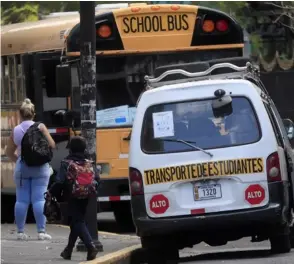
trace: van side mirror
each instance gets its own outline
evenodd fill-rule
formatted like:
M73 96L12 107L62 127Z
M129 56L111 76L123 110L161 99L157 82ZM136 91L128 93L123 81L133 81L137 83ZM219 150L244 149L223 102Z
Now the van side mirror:
M283 123L287 134L290 141L291 140L294 138L294 124L292 120L290 119L283 119Z
M70 65L68 64L64 64L60 65L57 65L56 68L56 97L69 97L71 93L72 82L71 69Z

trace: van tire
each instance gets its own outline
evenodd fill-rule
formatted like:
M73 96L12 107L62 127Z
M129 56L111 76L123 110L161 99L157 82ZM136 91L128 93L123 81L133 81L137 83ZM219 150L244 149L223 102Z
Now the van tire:
M160 237L142 237L141 240L142 248L145 250L146 254L146 260L148 264L159 264L157 263L166 264L178 264L179 262L179 251L176 247L176 246L169 243L162 238Z
M291 250L291 238L289 225L287 224L286 226L282 227L279 233L277 233L270 237L271 248L271 252L275 254L286 253L290 252Z

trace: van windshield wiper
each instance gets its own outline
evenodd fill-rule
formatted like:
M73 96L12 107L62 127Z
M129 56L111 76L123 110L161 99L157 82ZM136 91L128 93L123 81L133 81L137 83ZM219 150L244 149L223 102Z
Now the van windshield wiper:
M160 140L170 142L177 142L182 143L191 147L195 149L199 150L208 155L211 157L213 157L213 154L193 144L198 144L194 141L190 141L179 139L174 138L172 139L158 139Z

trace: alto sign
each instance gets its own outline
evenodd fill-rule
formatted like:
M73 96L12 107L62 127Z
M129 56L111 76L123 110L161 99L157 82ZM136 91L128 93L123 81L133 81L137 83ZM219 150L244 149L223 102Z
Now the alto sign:
M162 214L166 212L169 207L169 203L168 198L161 194L158 195L155 195L151 198L150 203L150 210L155 214Z
M250 185L245 191L245 198L248 203L252 205L256 205L262 203L265 198L265 192L264 188L261 185L257 184L253 184L255 185Z

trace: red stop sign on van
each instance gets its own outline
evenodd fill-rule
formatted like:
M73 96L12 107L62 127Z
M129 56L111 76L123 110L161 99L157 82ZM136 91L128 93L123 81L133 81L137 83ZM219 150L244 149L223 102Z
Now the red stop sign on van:
M255 185L250 185L245 191L245 197L246 201L252 205L256 205L261 203L265 198L265 192L264 188L261 185L257 184L253 184Z
M150 209L153 213L158 214L162 214L166 212L169 207L169 203L168 198L161 194L157 195L155 195L151 198L150 203Z

